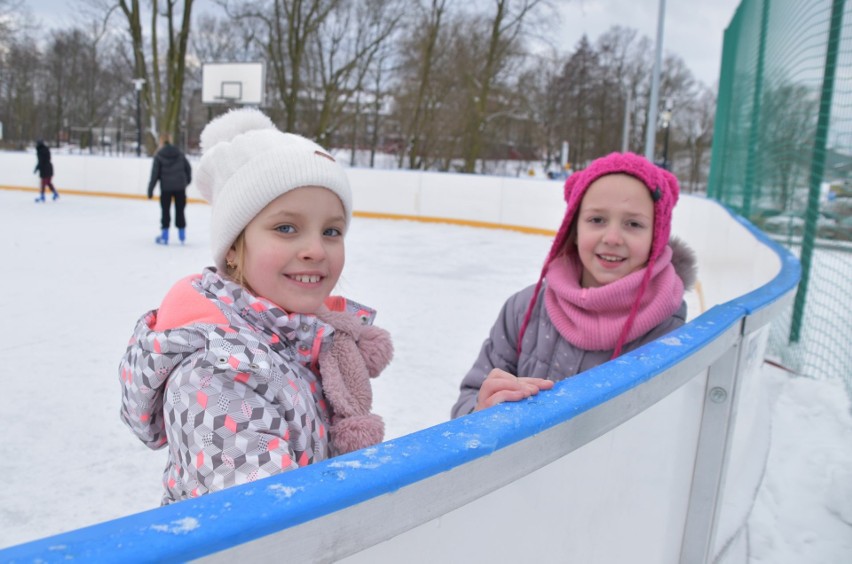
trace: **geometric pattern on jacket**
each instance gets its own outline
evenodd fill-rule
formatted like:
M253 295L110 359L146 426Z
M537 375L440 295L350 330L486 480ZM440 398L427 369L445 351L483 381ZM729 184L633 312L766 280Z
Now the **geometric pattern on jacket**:
M288 314L264 298L255 297L238 285L222 278L210 267L200 275L183 279L172 289L160 308L140 317L119 368L122 391L121 418L144 443L154 450L168 445L168 461L163 476L165 504L252 481L323 460L331 456L327 432L331 414L324 397L320 381L314 372L320 352L330 344L334 329L313 315ZM156 330L158 318L184 306L191 301L207 314L174 328Z

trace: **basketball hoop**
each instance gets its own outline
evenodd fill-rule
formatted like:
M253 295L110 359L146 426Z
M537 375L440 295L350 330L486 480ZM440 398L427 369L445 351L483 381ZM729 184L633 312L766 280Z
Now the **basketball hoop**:
M261 106L264 100L265 66L263 62L253 62L249 63L203 63L202 68L202 103L208 105L246 105Z

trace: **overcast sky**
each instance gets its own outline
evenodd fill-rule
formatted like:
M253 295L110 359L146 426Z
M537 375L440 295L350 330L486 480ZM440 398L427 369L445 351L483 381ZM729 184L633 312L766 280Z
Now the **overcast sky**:
M719 74L724 30L729 24L741 0L716 0L700 2L693 0L666 0L663 43L663 51L674 53L681 57L696 77L710 87L715 85ZM654 41L656 37L660 0L556 0L561 6L562 19L561 28L564 36L560 44L567 50L572 49L585 32L592 42L613 25L633 28Z
M716 0L700 2L693 0L666 0L663 46L664 50L679 55L697 78L709 86L715 85L719 72L724 31L734 14L741 0ZM633 28L654 41L656 36L660 0L552 0L558 6L562 19L558 33L557 44L567 52L573 48L585 32L594 43L598 36L614 25ZM30 9L48 27L65 27L74 21L74 17L81 4L80 0L24 0ZM194 13L200 13L216 9L212 0L195 0Z

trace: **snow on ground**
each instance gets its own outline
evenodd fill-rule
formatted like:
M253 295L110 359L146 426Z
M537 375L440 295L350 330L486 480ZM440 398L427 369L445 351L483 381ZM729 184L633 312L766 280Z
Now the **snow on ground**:
M2 441L0 445L0 548L155 507L159 501L165 453L149 451L120 423L117 365L137 317L157 304L174 281L209 264L208 206L187 206L189 242L186 246L154 246L159 214L158 202L63 195L58 202L35 205L32 192L0 191L0 238L3 242L4 280L0 311L0 384ZM547 237L447 225L355 218L347 240L347 264L338 291L378 310L377 322L394 336L396 351L394 363L375 382L375 409L385 420L389 439L447 420L460 380L473 361L505 298L535 279L550 242ZM849 402L838 377L816 382L768 369L765 377L776 379L778 391L768 468L751 517L750 543L752 564L852 562L852 424Z
M750 519L750 563L755 564L835 564L852 562L852 422L849 399L839 378L821 381L804 378L791 378L781 370L767 370L767 376L781 381L782 389L776 404L772 425L772 443L765 476Z

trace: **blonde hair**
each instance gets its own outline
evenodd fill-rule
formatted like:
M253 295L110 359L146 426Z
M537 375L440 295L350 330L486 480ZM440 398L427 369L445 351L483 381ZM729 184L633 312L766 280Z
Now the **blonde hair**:
M244 260L246 248L245 235L244 229L237 237L232 246L235 252L235 257L233 263L226 261L226 276L234 282L247 289L253 294L257 295L245 278L242 268Z

